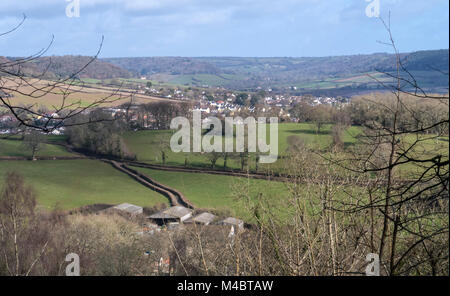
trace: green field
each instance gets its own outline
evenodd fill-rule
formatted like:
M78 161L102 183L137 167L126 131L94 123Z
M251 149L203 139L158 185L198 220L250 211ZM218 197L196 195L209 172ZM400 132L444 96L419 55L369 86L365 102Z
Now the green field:
M224 86L230 83L230 81L238 81L246 78L242 75L226 74L217 75L211 74L192 74L190 75L175 75L171 76L172 78L168 82L175 85L195 85L200 86L207 85L220 86Z
M143 206L150 206L168 202L166 198L147 188L102 161L85 160L23 161L0 161L0 178L3 178L7 171L15 170L23 174L27 182L35 187L40 205L48 209L58 204L64 209L71 209L86 205L99 203L114 204L127 202ZM227 176L204 174L162 171L140 168L135 168L161 183L179 190L197 207L224 210L228 209L233 214L244 219L249 218L244 205L235 200L236 193L245 192L252 198L261 193L276 203L283 201L288 194L286 185L281 183ZM320 133L316 133L315 125L289 123L279 125L279 147L280 155L285 154L293 137L300 139L303 143L316 151L327 151L331 143L330 125L324 126ZM130 149L137 154L138 161L161 164L158 140L161 136L168 140L174 131L138 131L125 134L126 141ZM190 166L209 167L210 163L206 155L198 153L173 153L169 151L168 165L183 166L187 156ZM0 139L0 156L31 157L31 152L25 149L21 141ZM425 157L437 149L444 157L448 158L448 137L435 140L425 140L416 152ZM44 144L37 156L74 156L59 145ZM358 127L351 127L343 134L343 141L347 146L355 143L355 135L361 131ZM404 165L399 172L405 175L415 172L418 168L408 165ZM239 158L235 157L228 160L228 167L240 169ZM65 137L51 136L47 138L47 143L61 143L65 141ZM271 168L275 170L282 169L286 159L280 159ZM217 170L224 166L222 157L217 163ZM254 156L250 161L251 167L255 166ZM4 184L1 179L0 188ZM411 138L406 142L415 140Z
M16 140L12 140L0 139L0 156L21 157L31 157L31 150L27 149L23 143L23 142ZM42 146L35 156L47 157L52 156L58 157L62 157L73 156L73 154L67 152L65 148L62 146L46 144L42 144Z
M288 140L289 136L298 138L311 148L317 150L322 150L328 148L331 144L331 125L325 125L321 130L320 134L316 133L316 128L313 124L300 123L284 123L279 125L279 155L284 155L289 147ZM164 138L169 141L174 131L139 131L137 132L128 132L124 137L128 147L131 151L137 155L137 160L142 162L160 164L161 160L160 150L158 148L159 138ZM207 167L211 165L206 156L196 153L175 153L168 151L167 165L180 166L184 165L186 155L188 159L189 166L203 167ZM359 128L355 127L350 127L343 135L343 140L346 145L352 144L355 140L354 136L358 133ZM240 168L239 158L235 157L228 160L227 166L236 169ZM255 158L253 157L250 161L251 168L255 169ZM217 167L223 167L223 160L222 158L217 161ZM274 164L275 167L282 164Z
M25 178L26 182L34 187L38 195L38 204L48 209L58 205L63 209L73 209L86 205L103 203L106 204L118 204L126 202L142 206L150 206L163 203L168 203L167 199L161 195L141 185L126 175L114 169L108 164L99 161L89 160L62 160L58 161L0 161L0 190L3 186L5 173L11 171L16 171L21 173Z
M135 167L133 168L159 182L169 186L175 188L185 195L196 207L202 208L222 210L230 210L235 215L244 219L248 218L248 213L242 203L237 201L236 196L237 193L248 192L250 197L254 198L260 193L264 194L267 198L273 199L275 203L279 200L285 199L288 193L286 185L280 182L260 180L218 175L177 172L171 172Z

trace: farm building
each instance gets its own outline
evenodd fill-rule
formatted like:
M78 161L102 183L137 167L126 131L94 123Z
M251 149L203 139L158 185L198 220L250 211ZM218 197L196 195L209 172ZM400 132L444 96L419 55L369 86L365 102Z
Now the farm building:
M193 224L193 223L197 224L208 225L212 223L216 218L216 216L212 214L205 212L201 214L200 214L185 221L184 223L189 224Z
M244 223L242 220L235 218L229 217L219 222L219 225L224 225L235 226L237 229L242 230L244 229Z
M113 209L123 211L128 213L132 215L136 215L144 213L143 212L143 208L138 206L126 203L124 203L113 207Z
M152 215L147 218L152 221L156 224L159 225L163 225L173 223L182 223L192 217L192 210L181 206L176 206L172 207Z

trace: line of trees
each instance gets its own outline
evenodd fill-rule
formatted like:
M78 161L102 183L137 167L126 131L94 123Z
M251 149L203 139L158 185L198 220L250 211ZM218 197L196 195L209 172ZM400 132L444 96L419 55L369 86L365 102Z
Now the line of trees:
M88 115L92 118L97 118L96 122L94 123L75 125L71 126L66 129L67 141L74 148L98 155L117 157L121 159L129 159L134 160L136 157L127 146L123 138L123 132L127 130L127 126L124 122L117 120L113 120L109 114L105 114L102 110L97 110ZM82 122L85 120L82 115L73 120Z

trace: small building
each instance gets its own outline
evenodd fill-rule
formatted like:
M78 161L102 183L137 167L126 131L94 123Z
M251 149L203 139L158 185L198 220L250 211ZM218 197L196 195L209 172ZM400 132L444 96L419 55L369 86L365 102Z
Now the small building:
M208 225L212 223L216 218L216 216L210 213L205 212L201 214L200 214L185 221L184 223L189 224L194 224Z
M233 226L240 230L243 230L244 228L244 222L241 220L236 218L230 217L227 218L219 222L219 225L222 225Z
M144 213L143 212L143 208L138 206L127 203L124 203L113 207L113 209L126 212L132 215L136 215Z
M173 207L172 207L152 215L147 218L154 222L154 223L158 225L164 225L174 223L182 223L192 217L192 210L184 207L182 206L175 206Z

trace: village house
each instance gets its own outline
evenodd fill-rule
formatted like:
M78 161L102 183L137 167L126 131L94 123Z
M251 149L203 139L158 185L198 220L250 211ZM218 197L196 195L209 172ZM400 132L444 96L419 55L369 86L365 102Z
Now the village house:
M6 123L7 122L13 122L17 121L17 119L11 115L0 115L0 122Z

